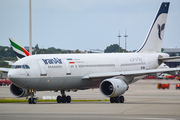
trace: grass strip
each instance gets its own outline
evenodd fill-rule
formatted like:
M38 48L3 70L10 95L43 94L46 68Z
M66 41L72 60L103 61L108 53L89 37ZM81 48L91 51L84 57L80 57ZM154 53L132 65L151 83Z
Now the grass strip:
M0 103L13 103L24 102L28 102L28 100L26 99L14 99L10 98L6 98L4 99L0 99ZM109 101L109 99L104 99L106 100L71 100L71 102L100 102ZM47 99L47 100L40 99L36 101L39 102L56 102L56 100L51 100Z

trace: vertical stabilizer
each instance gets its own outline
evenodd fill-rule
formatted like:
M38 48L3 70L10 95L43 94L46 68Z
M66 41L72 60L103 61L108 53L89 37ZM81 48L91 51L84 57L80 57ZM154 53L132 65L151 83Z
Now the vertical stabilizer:
M24 57L29 56L28 50L27 52L14 38L9 38L11 44L14 52L15 53L17 58L20 59Z
M160 7L158 12L153 22L151 27L145 40L143 44L136 52L150 53L151 52L161 52L161 50L163 39L166 23L167 17L169 6L170 3L168 2L163 2Z

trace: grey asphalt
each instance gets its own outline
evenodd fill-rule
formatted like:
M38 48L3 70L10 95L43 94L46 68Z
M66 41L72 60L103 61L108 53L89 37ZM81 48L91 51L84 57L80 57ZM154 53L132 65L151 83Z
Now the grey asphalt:
M59 104L52 102L40 102L36 104L29 105L28 103L0 103L0 120L7 120L11 119L16 120L30 120L34 119L43 120L50 120L48 119L55 120L89 120L93 119L94 120L180 120L180 90L175 90L175 84L180 82L180 81L172 80L141 80L131 85L128 91L124 95L125 99L125 103L122 104L118 103L111 104L108 102L73 102L69 104ZM72 96L72 99L107 99L100 94L98 89L94 90L89 90L76 92L76 93L72 92L68 93ZM4 98L3 94L7 93L5 96L9 98L12 97L10 93L8 93L9 88L4 86L0 88L0 98ZM170 90L157 90L157 83L170 83ZM37 97L48 96L55 96L59 93L46 92L37 92Z

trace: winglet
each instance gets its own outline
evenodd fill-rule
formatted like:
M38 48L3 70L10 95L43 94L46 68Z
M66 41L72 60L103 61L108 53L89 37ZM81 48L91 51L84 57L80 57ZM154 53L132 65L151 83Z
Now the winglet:
M29 55L28 51L23 48L14 38L9 38L11 44L14 52L15 52L17 58L20 59L24 57L29 56Z
M161 49L163 40L164 32L166 24L167 16L170 3L168 2L163 2L161 5L157 14L150 29L146 38L143 44L136 52L142 52L146 53L153 52L161 52Z

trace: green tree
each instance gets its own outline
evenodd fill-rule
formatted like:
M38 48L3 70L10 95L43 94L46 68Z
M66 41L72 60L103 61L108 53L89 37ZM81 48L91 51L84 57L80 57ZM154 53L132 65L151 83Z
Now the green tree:
M114 44L109 46L103 51L106 53L119 52L119 45L118 44Z
M119 52L119 45L118 44L114 44L109 46L103 51L106 53ZM128 51L122 48L121 47L120 52L128 52Z
M82 52L78 49L74 52L76 53L80 53Z
M38 44L36 44L35 49L36 51L39 50Z

